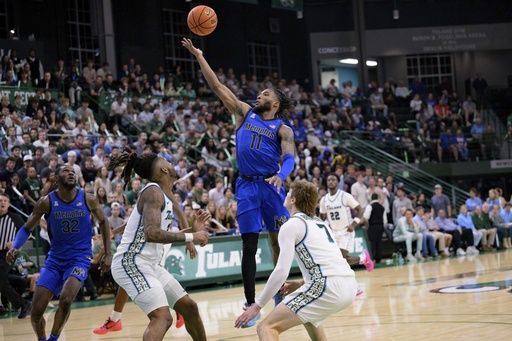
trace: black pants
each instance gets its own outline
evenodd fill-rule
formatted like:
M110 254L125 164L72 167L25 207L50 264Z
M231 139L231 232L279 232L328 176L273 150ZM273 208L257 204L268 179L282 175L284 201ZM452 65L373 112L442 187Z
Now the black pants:
M0 293L3 299L5 297L8 301L12 303L15 308L19 308L23 306L26 302L14 289L9 283L8 278L8 274L10 270L10 266L7 263L5 257L7 252L0 252Z
M381 261L382 259L382 237L384 230L384 226L382 225L376 225L372 226L369 226L368 232L367 230L369 240L371 245L372 257L377 263Z
M458 230L450 231L444 231L444 232L452 235L453 237L451 245L452 245L452 249L455 251L462 246L462 242L466 242L465 243L467 247L472 246L474 246L474 239L473 234L471 229L462 229L462 235Z

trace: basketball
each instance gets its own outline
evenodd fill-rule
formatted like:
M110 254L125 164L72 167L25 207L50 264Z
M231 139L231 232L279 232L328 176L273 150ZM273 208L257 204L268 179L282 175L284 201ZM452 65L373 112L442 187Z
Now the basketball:
M214 31L217 25L217 17L215 12L211 7L200 5L195 7L189 12L187 20L188 26L193 33L200 36L204 36L208 35Z

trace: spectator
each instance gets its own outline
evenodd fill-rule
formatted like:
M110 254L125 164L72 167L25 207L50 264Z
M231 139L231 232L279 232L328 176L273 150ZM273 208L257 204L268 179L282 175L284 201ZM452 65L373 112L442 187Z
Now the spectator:
M118 183L114 186L112 186L114 190L113 189L113 193L115 193L117 197L117 202L121 204L122 207L127 207L128 205L128 200L126 196L123 191L123 185L122 183Z
M444 210L440 210L437 217L434 220L436 224L440 228L442 232L447 233L453 236L452 243L452 248L455 252L457 256L465 256L467 251L468 255L476 255L480 252L474 247L474 243L473 234L471 229L463 229L458 225L454 223L451 219L447 218ZM466 252L462 248L462 241L466 242L467 246ZM471 219L469 216L469 222Z
M485 130L481 136L480 142L482 155L485 160L491 160L496 158L499 154L499 150L500 144L497 134L493 130L491 125L487 125Z
M457 218L457 224L464 230L468 230L472 232L474 244L472 245L476 248L480 242L482 238L483 234L482 232L477 230L474 224L471 213L469 214L464 204L460 208L460 212ZM470 244L468 242L468 248ZM475 208L476 212L477 208Z
M494 227L498 229L498 235L502 235L502 245L507 249L512 248L511 237L511 232L510 228L512 224L509 222L505 222L503 218L500 214L500 209L498 205L494 205L492 211L490 215L490 219L492 222ZM506 205L512 205L511 203L507 203Z
M455 139L455 144L454 144L457 151L456 155L458 154L462 160L466 161L468 158L469 151L468 150L468 145L467 140L463 133L461 129L457 129ZM457 162L457 157L456 160Z
M442 187L440 184L436 184L434 188L435 188L435 194L431 199L432 213L434 217L437 217L439 210L443 210L448 213L448 217L451 217L452 211L450 201L447 195L443 194L442 191Z
M102 167L98 169L96 178L94 182L94 188L96 193L99 187L103 187L106 191L107 192L107 196L109 196L112 191L111 181L108 177L108 169L104 166L102 166Z
M469 192L470 194L470 198L468 198L465 202L465 204L469 212L473 212L476 206L482 206L482 200L478 196L479 194L476 188L472 187Z
M476 228L482 235L482 247L481 245L483 251L492 251L496 249L493 246L496 236L497 229L493 227L488 215L483 213L481 206L476 206L475 210L471 215L473 223ZM489 205L486 204L488 212Z
M432 257L438 257L439 253L435 247L435 242L439 239L443 239L444 242L443 234L439 232L435 233L431 232L427 223L430 217L430 212L427 216L423 207L420 206L416 208L416 214L413 219L414 224L419 227L419 231L423 234L422 245L422 253L425 258ZM439 250L445 250L441 249L441 245Z
M486 199L486 203L488 203L491 207L495 205L500 206L498 207L502 208L501 203L495 189L490 189L488 192L488 198Z
M141 188L141 183L140 179L136 178L133 178L131 182L131 188L126 194L128 201L128 205L133 206L135 203Z
M378 88L374 88L374 92L370 95L370 98L372 113L373 116L377 117L377 110L382 110L384 117L387 117L388 106L384 103L384 100L381 93L380 93Z
M209 195L209 200L212 201L216 202L218 204L224 197L224 186L223 181L220 177L215 180L215 186L211 189L210 189L208 193Z
M35 205L41 196L41 191L42 187L41 183L37 178L36 171L34 167L30 167L27 171L27 178L22 182L21 186L22 192L26 201L27 205L28 205L29 213L31 213Z
M405 190L403 187L399 187L398 186L395 200L393 202L393 221L395 225L399 222L398 221L401 217L400 208L403 207L412 210L412 203L410 199L405 196ZM412 215L411 218L412 220Z
M419 230L419 226L413 222L413 214L412 209L406 209L405 216L399 218L396 228L393 231L393 242L397 243L406 241L406 245L407 253L406 260L411 261L424 260L424 259L421 253L422 249L422 245L423 235ZM413 255L412 244L413 241L417 241L416 250L417 250L415 255Z
M483 107L486 96L486 92L488 87L486 80L482 77L480 73L476 73L476 79L474 80L472 85L474 90L475 90L476 94L477 101L481 109Z
M364 210L368 204L367 188L363 181L364 181L363 173L359 173L357 176L357 182L352 185L350 193L351 193L353 197L354 197L361 207L362 210Z
M470 128L471 124L479 114L478 114L475 101L474 103L472 99L472 98L469 94L466 99L466 101L464 101L462 105L462 109L464 114L464 118L466 126Z

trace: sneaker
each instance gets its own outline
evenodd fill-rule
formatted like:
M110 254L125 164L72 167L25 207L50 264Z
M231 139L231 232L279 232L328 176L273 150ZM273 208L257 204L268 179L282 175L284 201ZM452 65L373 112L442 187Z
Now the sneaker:
M426 259L420 254L422 253L418 252L415 254L415 258L420 261L424 261Z
M278 291L273 297L274 303L275 308L280 302L281 304L281 300L282 302L285 296Z
M405 259L410 262L416 262L417 260L412 254L408 254Z
M111 321L110 316L105 322L103 326L100 327L93 330L93 333L96 334L101 335L106 334L111 331L118 331L122 330L122 325L121 320L120 320L116 322Z
M450 254L445 252L446 251L442 251L440 254L440 256L445 257L450 257Z
M184 324L184 320L182 315L177 312L176 313L176 327L177 329L181 328Z
M261 317L261 313L258 313L254 318L245 324L243 324L242 323L241 328L247 328L251 327L255 325L258 319L259 320ZM245 304L245 307L248 307L251 306L246 303ZM255 304L254 302L253 304Z
M467 246L466 252L472 255L478 255L480 252L476 247L472 246L468 247Z
M456 255L459 256L465 256L466 254L466 253L462 248L458 248L456 252Z
M374 263L371 258L369 253L367 250L363 250L363 252L365 256L365 261L361 263L360 264L364 265L369 273L370 272L374 269Z
M20 312L18 316L19 319L23 319L24 318L29 314L31 310L32 304L30 301L26 301L22 308L21 308Z

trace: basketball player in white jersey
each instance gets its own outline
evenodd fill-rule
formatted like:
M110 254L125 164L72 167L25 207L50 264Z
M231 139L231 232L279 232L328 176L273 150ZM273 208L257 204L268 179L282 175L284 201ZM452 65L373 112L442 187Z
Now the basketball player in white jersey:
M332 230L334 238L343 256L347 261L351 265L359 263L365 265L367 271L371 272L374 268L374 264L367 250L364 250L358 257L348 256L349 250L353 247L355 234L354 229L360 223L363 212L359 204L352 195L338 188L339 178L337 174L330 174L327 179L327 186L329 191L320 201L320 218L325 221L327 219ZM353 219L351 211L353 208L357 213L357 217Z
M260 340L278 340L278 334L303 323L312 340L326 340L321 323L330 316L349 306L356 296L357 286L354 273L346 261L340 254L329 228L321 220L314 216L318 200L318 195L315 185L303 180L292 183L284 204L289 211L291 217L281 228L278 238L280 253L276 267L270 276L260 297L234 322L237 328L254 318L280 288L288 276L294 256L300 268L303 277L302 281L292 281L295 285L287 284L284 288L293 291L258 325L257 332Z
M140 194L134 210L130 216L120 244L113 259L112 274L117 284L124 288L135 304L139 306L145 313L149 317L150 321L144 333L143 340L162 340L172 323L169 306L184 316L185 327L194 340L206 340L206 334L196 304L171 274L158 264L163 252L163 244L181 241L196 242L203 246L207 243L208 239L206 232L186 233L191 231L169 232L173 216L172 187L177 175L173 165L163 158L153 154L144 154L139 156L127 148L112 162L117 166L124 167L123 176L126 184L130 182L132 170L143 178L150 181ZM196 223L203 225L211 217L207 212L200 210L196 218Z

